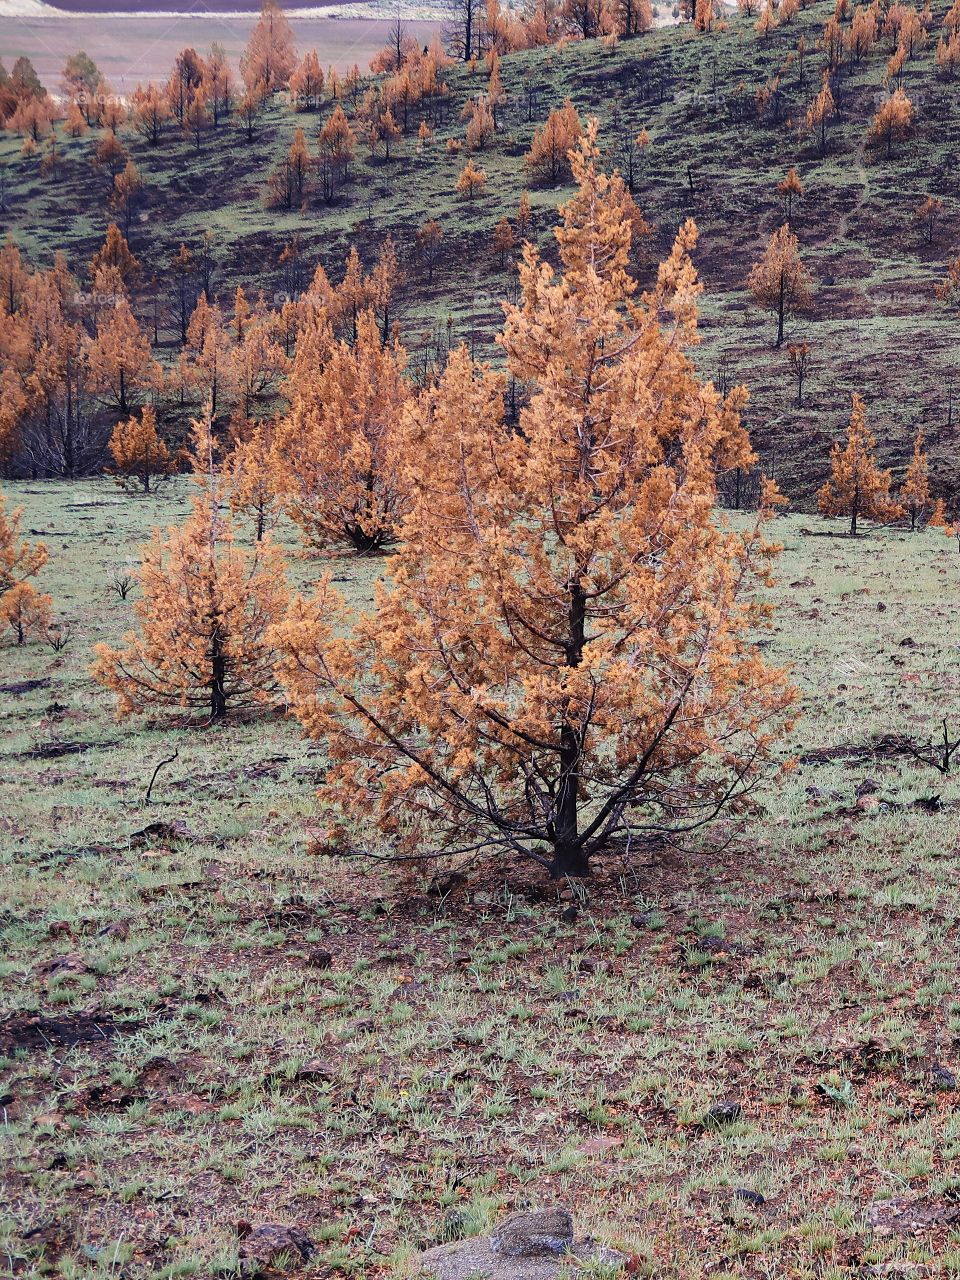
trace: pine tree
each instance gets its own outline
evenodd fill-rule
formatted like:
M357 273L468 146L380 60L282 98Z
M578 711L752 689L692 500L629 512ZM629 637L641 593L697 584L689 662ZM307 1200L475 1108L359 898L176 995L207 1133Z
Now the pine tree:
M118 717L165 707L204 711L213 722L222 719L228 712L271 703L276 692L275 651L268 639L269 629L281 619L287 600L282 556L267 537L250 553L237 546L230 520L219 510L216 494L207 490L193 498L193 512L181 528L158 529L146 547L136 576L142 592L133 606L139 629L126 633L120 648L96 644L93 677L116 696Z
M783 342L785 316L803 313L810 304L812 278L800 260L798 240L785 223L770 239L762 257L752 268L747 284L758 306L774 313L777 319L775 346L779 347Z
M818 147L821 157L825 155L827 142L827 122L836 114L836 103L830 87L829 78L825 75L821 90L814 101L806 112L805 123L807 131L818 136Z
M894 93L881 104L872 120L868 133L867 142L874 146L884 148L887 157L891 157L894 142L903 140L911 133L913 121L913 105L902 89L898 88Z
M459 174L456 185L456 192L470 200L484 191L486 184L486 171L481 167L477 166L471 156Z
M17 646L23 646L31 636L44 636L50 631L52 598L49 594L41 594L30 582L20 582L0 596L0 621L5 622L13 632Z
M791 166L786 176L777 186L778 191L784 199L786 222L788 227L792 228L792 220L794 203L802 198L805 190L795 168Z
M140 414L118 423L111 436L109 446L117 474L118 483L125 487L140 487L144 493L149 493L159 479L168 475L175 469L175 462L158 434L155 410L151 404L146 404Z
M913 452L899 494L900 505L910 514L911 529L915 530L930 510L929 463L927 456L923 450L924 436L922 430L918 429L914 442Z
M236 442L225 463L224 474L230 508L234 514L242 513L253 519L256 542L260 542L279 517L281 505L275 482L275 456L278 425L273 419L269 419L259 423L242 422L234 431Z
M289 416L278 432L274 455L274 488L284 496L287 511L311 545L321 547L345 544L364 554L379 551L395 542L407 501L396 443L401 410L410 392L403 375L407 355L399 344L384 344L374 313L367 311L358 316L356 341L338 343L311 379L296 386L296 395Z
M248 92L261 85L267 93L286 86L297 65L292 29L277 0L263 0L261 12L240 61L240 70Z
M125 297L120 296L114 305L105 311L97 327L97 334L90 351L90 366L95 388L112 408L121 414L130 414L133 396L148 386L161 384L162 376L161 368L153 359L149 341L143 333Z
M892 473L878 468L873 455L877 442L867 423L864 402L860 395L854 394L845 444L835 443L831 453L831 477L818 492L818 507L822 515L850 517L850 536L857 535L859 519L886 522L895 518L901 510L890 496Z
M14 509L8 514L4 497L0 493L0 621L11 627L17 645L23 645L32 634L44 635L49 626L52 597L39 593L29 580L37 575L49 559L44 543L30 543L20 537L22 509Z
M569 98L561 108L551 111L544 125L535 132L526 160L528 167L538 172L545 181L555 184L569 172L569 154L582 134L581 122Z
M501 268L505 266L506 257L514 248L516 242L513 230L508 219L504 217L497 222L491 238L491 246L494 252L498 255Z
M509 372L531 391L515 431L505 422L504 376L474 363L462 347L406 416L403 450L411 504L389 578L371 611L350 625L345 605L327 578L313 600L298 599L275 634L288 701L310 735L321 740L330 763L320 797L344 820L335 836L349 848L351 822L367 846L374 828L399 858L492 850L537 862L557 876L588 874L594 856L653 832L682 831L707 820L755 784L792 699L782 673L766 665L754 639L768 612L758 594L770 553L758 527L734 533L714 515L718 468L753 464L739 412L746 394L739 388L726 399L699 381L685 348L696 339L696 277L688 257L697 233L685 224L652 292L639 298L629 270L630 234L620 179L601 174L594 122L571 159L579 192L563 209L558 235L563 274L557 276L530 245L524 250L520 305L509 307L501 342Z

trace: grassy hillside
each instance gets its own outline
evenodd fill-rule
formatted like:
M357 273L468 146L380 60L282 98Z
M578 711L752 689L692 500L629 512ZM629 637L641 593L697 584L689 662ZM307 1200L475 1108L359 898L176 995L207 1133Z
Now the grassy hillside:
M63 653L4 648L2 677L0 1063L6 1164L0 1238L3 1271L25 1277L214 1276L236 1260L238 1221L298 1224L320 1247L304 1276L412 1277L411 1251L436 1239L480 1231L505 1208L563 1200L583 1225L635 1257L633 1274L678 1278L959 1274L956 1092L960 1014L954 987L960 914L956 821L960 787L892 751L885 735L931 731L953 697L960 572L955 543L932 531L836 539L794 515L777 524L784 546L771 656L793 660L805 710L791 744L800 764L738 827L724 825L711 847L661 848L630 868L608 857L581 897L529 870L495 864L435 887L308 856L318 755L282 720L192 732L114 724L106 698L89 681L90 644L119 637L131 614L110 585L151 523L176 521L186 507L186 484L159 498L121 498L110 483L10 487L52 552L42 580L71 620L74 639ZM360 608L384 562L342 559L329 566ZM742 1108L729 1123L701 1124L711 1107L728 1101ZM176 751L146 808L142 802L154 767ZM293 576L309 578L315 566L297 560Z
M803 499L822 478L829 443L843 423L851 390L864 392L886 461L901 467L917 424L928 432L936 491L951 495L960 480L947 423L949 397L957 398L956 315L934 300L933 290L960 232L956 154L960 107L955 84L935 77L934 35L906 71L904 83L917 111L915 135L887 160L864 147L865 129L879 100L889 41L884 40L844 83L842 113L831 125L828 152L822 160L799 126L820 81L824 58L816 43L832 5L818 2L760 43L751 22L735 15L726 30L701 37L688 28L662 28L606 52L595 42L512 55L502 63L509 99L496 143L477 157L488 173L487 193L468 203L452 190L464 157L447 154L445 141L464 132L459 113L468 96L484 88L485 75L454 67L446 123L424 149L411 136L391 162L360 157L353 179L331 207L315 199L305 213L266 209L266 180L301 123L313 137L319 120L272 105L251 147L234 124L206 136L201 151L173 132L154 150L134 136L125 140L148 186L148 203L131 236L134 249L161 283L171 251L211 231L220 265L216 284L226 298L239 281L274 296L280 284L275 260L292 233L302 234L310 266L321 260L334 274L351 242L370 260L388 230L397 238L408 265L400 317L406 342L414 350L438 332L485 347L499 320L499 301L512 285L488 244L497 219L512 215L531 178L522 161L535 126L566 97L601 118L613 161L622 142L646 126L654 138L635 194L655 232L650 262L663 255L679 222L692 214L702 230L698 262L706 286L701 367L708 375L746 381L754 395L747 419L766 464L793 497ZM35 160L21 159L14 138L0 143L8 209L4 221L27 251L40 263L63 247L78 268L104 235L107 177L89 165L96 140L65 141L60 174L42 178ZM775 184L796 164L807 191L795 221L805 260L819 281L812 312L788 327L788 340L806 339L814 351L808 404L796 411L786 352L771 350L772 321L753 307L742 286L751 263L784 216ZM753 95L781 70L802 34L809 45L801 86L797 62L782 71L779 124L756 119ZM432 216L444 227L443 259L431 285L415 254L415 231ZM563 189L532 188L536 237L545 247ZM928 193L942 198L947 209L931 245L912 221L913 210Z

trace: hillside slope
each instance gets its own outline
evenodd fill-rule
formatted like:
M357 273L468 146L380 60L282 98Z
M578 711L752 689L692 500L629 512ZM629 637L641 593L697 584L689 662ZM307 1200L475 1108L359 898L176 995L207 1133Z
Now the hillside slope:
M851 390L863 392L887 464L903 466L917 425L927 432L936 492L952 495L959 479L947 425L958 367L953 316L932 293L960 232L956 155L960 110L955 83L937 78L933 54L940 12L926 47L905 67L904 86L917 108L914 135L886 158L865 146L865 131L880 99L890 40L884 39L843 82L842 113L831 123L825 157L798 126L820 83L825 57L816 45L834 6L820 2L760 41L750 20L735 15L725 30L701 36L688 27L662 28L607 50L594 41L510 55L501 64L508 98L494 143L476 157L487 172L486 192L469 202L453 192L465 156L448 153L447 139L463 137L462 105L486 85L485 69L451 68L445 119L425 146L410 135L389 161L359 155L353 178L331 206L315 197L304 211L282 212L265 206L266 180L302 124L311 143L326 112L297 116L277 99L266 112L251 146L235 123L205 135L200 147L171 131L156 149L132 134L123 138L147 185L147 201L130 243L160 287L172 251L211 232L219 265L216 286L226 298L240 281L274 299L283 285L276 264L283 245L298 232L309 266L321 261L335 277L351 242L370 260L388 231L396 238L407 268L399 319L409 348L464 338L482 352L495 331L512 276L490 249L490 233L501 215L513 216L531 177L523 159L536 125L568 95L582 113L599 114L613 163L642 126L653 137L634 194L655 232L640 279L647 279L682 219L693 215L702 231L697 259L705 286L701 369L717 379L746 382L753 393L747 421L766 465L793 499L806 499L825 474L828 445L843 425ZM105 233L107 176L89 163L96 139L65 140L59 173L43 177L35 159L20 158L17 139L0 142L6 197L5 225L35 261L46 262L61 247L79 269ZM749 267L784 216L776 185L795 164L807 190L794 219L805 261L818 281L811 313L788 325L787 339L810 342L813 362L804 407L797 410L786 349L772 350L773 322L754 307L743 287ZM430 280L416 253L416 232L428 218L437 218L444 231L442 257ZM545 247L564 188L533 186L534 236ZM931 244L913 218L913 210L930 193L946 205ZM754 95L782 72L774 111L759 114ZM791 57L802 35L809 50L802 62Z

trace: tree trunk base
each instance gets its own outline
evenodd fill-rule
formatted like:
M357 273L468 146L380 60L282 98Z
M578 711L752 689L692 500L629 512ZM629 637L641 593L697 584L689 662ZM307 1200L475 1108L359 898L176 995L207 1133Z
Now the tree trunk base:
M579 878L586 878L592 874L589 859L581 850L555 850L553 859L548 868L552 879Z

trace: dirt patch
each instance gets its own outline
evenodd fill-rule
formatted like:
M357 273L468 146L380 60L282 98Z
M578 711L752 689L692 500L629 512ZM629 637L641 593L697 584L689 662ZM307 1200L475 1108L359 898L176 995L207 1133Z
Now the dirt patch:
M118 1032L137 1029L137 1022L117 1022L112 1015L104 1013L78 1013L57 1017L40 1014L14 1014L0 1020L0 1054L10 1055L18 1051L33 1052L44 1049L65 1047L108 1040Z

